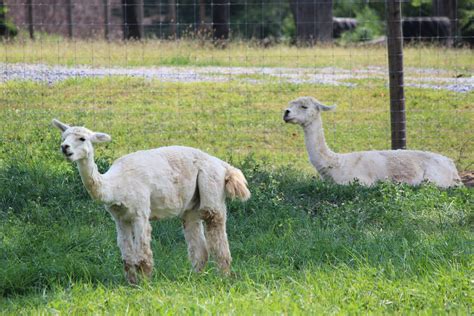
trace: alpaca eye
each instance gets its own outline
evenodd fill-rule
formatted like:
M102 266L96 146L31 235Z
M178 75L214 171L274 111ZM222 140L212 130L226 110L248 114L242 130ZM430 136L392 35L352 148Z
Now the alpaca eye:
M85 138L84 137L80 137L79 140L83 142L85 141Z
M307 109L308 107L304 105L302 105L301 108L303 109Z

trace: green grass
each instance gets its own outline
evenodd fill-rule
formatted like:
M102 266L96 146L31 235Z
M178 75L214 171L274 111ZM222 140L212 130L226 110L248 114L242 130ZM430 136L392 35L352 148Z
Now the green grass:
M222 157L231 156L238 158L252 153L259 159L266 158L269 165L284 166L290 163L303 170L312 171L306 156L301 127L284 124L281 115L289 100L304 95L312 95L327 103L337 103L336 112L325 113L323 117L328 145L338 152L390 148L388 96L384 82L380 80L358 81L358 87L342 87L277 83L259 84L241 83L237 80L226 83L165 83L126 78L108 78L104 79L73 79L50 86L27 82L10 82L0 85L0 121L6 122L1 131L2 149L5 157L19 150L49 160L58 146L58 134L50 126L51 118L56 117L66 122L87 126L94 130L107 132L112 135L113 143L98 147L98 157L106 157L109 161L131 151L145 148L176 144L195 146ZM473 135L472 131L474 95L467 93L457 93L440 90L406 88L408 148L435 151L453 158L460 170L472 169L474 161Z
M228 232L234 260L234 274L230 279L221 278L212 262L204 274L191 274L179 220L168 220L153 224L153 248L155 260L155 273L152 281L137 288L127 286L122 275L120 255L114 241L115 231L113 222L100 205L91 201L82 188L77 172L70 168L61 168L41 162L16 162L3 168L1 175L2 231L0 289L3 298L0 307L4 312L16 314L21 311L26 313L55 312L79 314L109 312L154 313L251 313L360 312L450 312L462 314L469 313L473 295L471 280L468 276L472 267L472 192L466 188L445 191L429 186L414 188L384 184L368 189L356 185L345 187L323 183L294 169L286 168L270 171L250 159L243 162L241 166L250 182L253 197L247 204L231 203L229 209Z
M372 188L364 188L356 184L344 187L319 181L307 160L300 128L282 123L281 112L291 98L303 95L313 95L326 102L339 104L337 111L324 116L328 144L337 151L389 148L388 98L384 83L376 80L360 81L357 87L341 87L269 83L258 85L237 82L177 84L126 78L69 80L52 86L20 81L0 84L0 279L0 312L7 314L59 313L64 314L140 313L253 314L363 313L471 314L474 294L472 280L473 252L474 196L471 188L440 190L428 184L415 188L382 183ZM230 161L244 170L254 197L247 203L229 203L228 233L233 257L233 277L221 278L213 262L201 276L191 273L179 219L174 219L153 223L154 278L134 289L125 283L113 222L101 205L91 201L84 189L75 166L66 162L59 153L60 133L49 125L52 117L112 134L113 142L96 146L98 165L104 171L116 157L135 150L173 144L191 145ZM408 147L436 151L452 157L460 170L472 169L474 158L472 145L473 95L423 89L407 88Z
M239 66L248 67L252 66L285 67L338 67L346 69L363 68L371 66L387 67L387 51L385 47L342 46L318 46L310 48L297 47L280 44L267 49L244 42L231 42L226 49L217 48L203 41L193 40L168 41L158 40L146 40L142 42L108 42L101 40L85 40L75 39L71 41L62 37L40 37L35 41L20 39L0 43L0 62L15 63L37 63L69 65L76 65L80 64L96 66L190 66ZM406 46L404 50L404 67L431 68L450 70L455 74L473 73L474 65L472 61L472 50L467 48L453 49L429 45L427 46Z

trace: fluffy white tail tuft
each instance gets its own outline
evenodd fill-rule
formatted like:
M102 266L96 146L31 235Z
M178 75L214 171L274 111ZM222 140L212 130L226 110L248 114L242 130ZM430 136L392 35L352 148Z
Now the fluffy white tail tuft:
M244 176L242 172L238 169L231 166L229 166L226 173L225 180L225 190L229 198L233 199L237 198L242 201L246 201L250 198L251 194L247 187L247 181Z

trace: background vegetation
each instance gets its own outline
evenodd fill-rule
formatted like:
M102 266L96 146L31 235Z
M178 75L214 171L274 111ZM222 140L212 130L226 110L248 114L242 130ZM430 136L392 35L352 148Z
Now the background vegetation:
M233 38L260 39L271 37L277 39L295 41L295 23L288 0L280 0L268 2L257 0L248 0L244 1L231 1L230 20ZM360 23L373 27L369 32L374 32L383 27L386 19L385 1L341 0L334 0L333 5L333 16L338 17L356 17ZM196 0L178 0L179 8L177 12L177 20L179 24L178 32L182 35L186 35L197 28L199 9L199 5ZM474 6L471 0L458 0L457 4L459 20L459 36L468 37L473 35L472 31ZM411 0L402 2L403 17L433 16L432 0ZM145 0L145 16L152 16L167 9L167 2L152 0ZM168 25L164 24L157 28L156 26L148 30L149 35L159 35L166 34ZM211 14L212 0L205 0L207 15L210 19Z
M266 2L259 0L247 0L245 1L230 1L229 20L231 27L231 36L233 40L244 39L271 39L277 42L296 43L295 19L290 9L290 0L281 0ZM199 37L211 35L213 0L203 0L205 16L205 21L200 21L200 7L201 1L193 0L144 0L144 18L154 23L146 25L145 30L147 37L157 38L167 38L176 36L185 38L198 36ZM360 26L356 31L347 32L341 43L369 40L384 33L384 27L386 18L385 1L341 0L334 0L333 5L333 16L338 17L356 17ZM474 3L469 0L458 0L456 5L457 9L457 35L459 39L471 42L474 34ZM402 2L403 17L421 17L434 15L433 0L412 0ZM5 19L6 6L0 1L0 36L7 34L12 37L18 34L17 29L10 20ZM174 3L176 14L176 24L161 21L169 15L169 7ZM115 9L112 14L118 16L122 15L121 11ZM202 22L207 26L202 30Z

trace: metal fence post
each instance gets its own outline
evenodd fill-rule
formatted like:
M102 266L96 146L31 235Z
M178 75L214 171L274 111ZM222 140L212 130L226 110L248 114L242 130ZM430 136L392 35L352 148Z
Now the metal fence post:
M403 41L401 19L401 2L404 0L387 0L387 44L388 50L389 72L390 100L391 136L392 149L406 149L406 117L405 108L403 62Z

